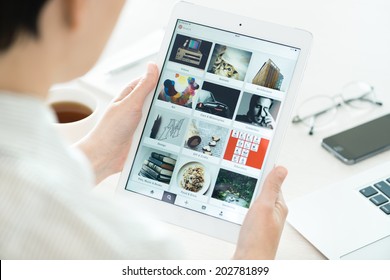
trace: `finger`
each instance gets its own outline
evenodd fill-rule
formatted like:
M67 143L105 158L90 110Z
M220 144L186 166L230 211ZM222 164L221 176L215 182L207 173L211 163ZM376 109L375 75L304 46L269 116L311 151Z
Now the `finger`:
M259 198L262 202L263 203L274 203L278 200L283 199L282 195L281 194L281 187L283 182L287 175L287 171L288 170L283 167L279 166L280 167L275 167L268 175L265 181L261 192Z
M131 99L131 103L136 104L143 104L146 97L154 88L156 84L158 76L158 70L156 64L152 63L149 63L148 65L146 74L141 78L134 88L131 94L130 94L124 98L124 100L129 99L127 98Z
M122 91L114 100L114 102L120 101L122 100L132 92L141 79L141 77L138 77L138 78L134 80L124 89Z
M284 191L280 190L278 197L276 201L276 204L278 204L284 209L284 213L287 215L288 210L287 205L284 198L283 193L283 192Z

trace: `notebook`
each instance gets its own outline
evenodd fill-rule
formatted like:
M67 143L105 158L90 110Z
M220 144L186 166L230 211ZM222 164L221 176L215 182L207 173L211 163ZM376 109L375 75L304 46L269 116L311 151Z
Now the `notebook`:
M298 199L292 201L288 204L290 212L289 213L288 222L329 259L390 259L390 160L373 168Z

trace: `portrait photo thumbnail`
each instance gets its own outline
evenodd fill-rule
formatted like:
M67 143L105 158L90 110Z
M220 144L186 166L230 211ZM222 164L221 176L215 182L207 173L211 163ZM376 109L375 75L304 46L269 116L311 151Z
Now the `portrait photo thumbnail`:
M265 96L254 94L248 92L244 92L239 106L236 114L235 121L236 121L270 129L274 129L274 123L271 125L268 124L267 118L273 120L271 121L276 122L281 105L281 101Z

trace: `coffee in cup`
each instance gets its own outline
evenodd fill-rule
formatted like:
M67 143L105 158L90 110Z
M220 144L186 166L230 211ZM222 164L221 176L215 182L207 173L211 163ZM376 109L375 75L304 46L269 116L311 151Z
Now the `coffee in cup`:
M59 123L69 123L79 121L89 116L93 113L92 109L85 105L77 102L71 101L59 101L51 104L52 109L53 109L57 116L57 119Z
M54 125L59 132L70 142L72 143L76 142L86 135L93 128L97 121L98 117L98 98L91 92L82 88L73 86L71 87L57 88L50 90L47 103L52 109L56 116L57 121Z

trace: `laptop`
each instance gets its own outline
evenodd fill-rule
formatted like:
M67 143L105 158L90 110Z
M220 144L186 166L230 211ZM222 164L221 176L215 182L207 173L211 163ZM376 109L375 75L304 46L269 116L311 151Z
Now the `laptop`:
M390 259L390 160L364 172L305 196L294 200L288 203L289 211L288 222L329 259L344 259L348 260L369 259L375 259L379 260Z

